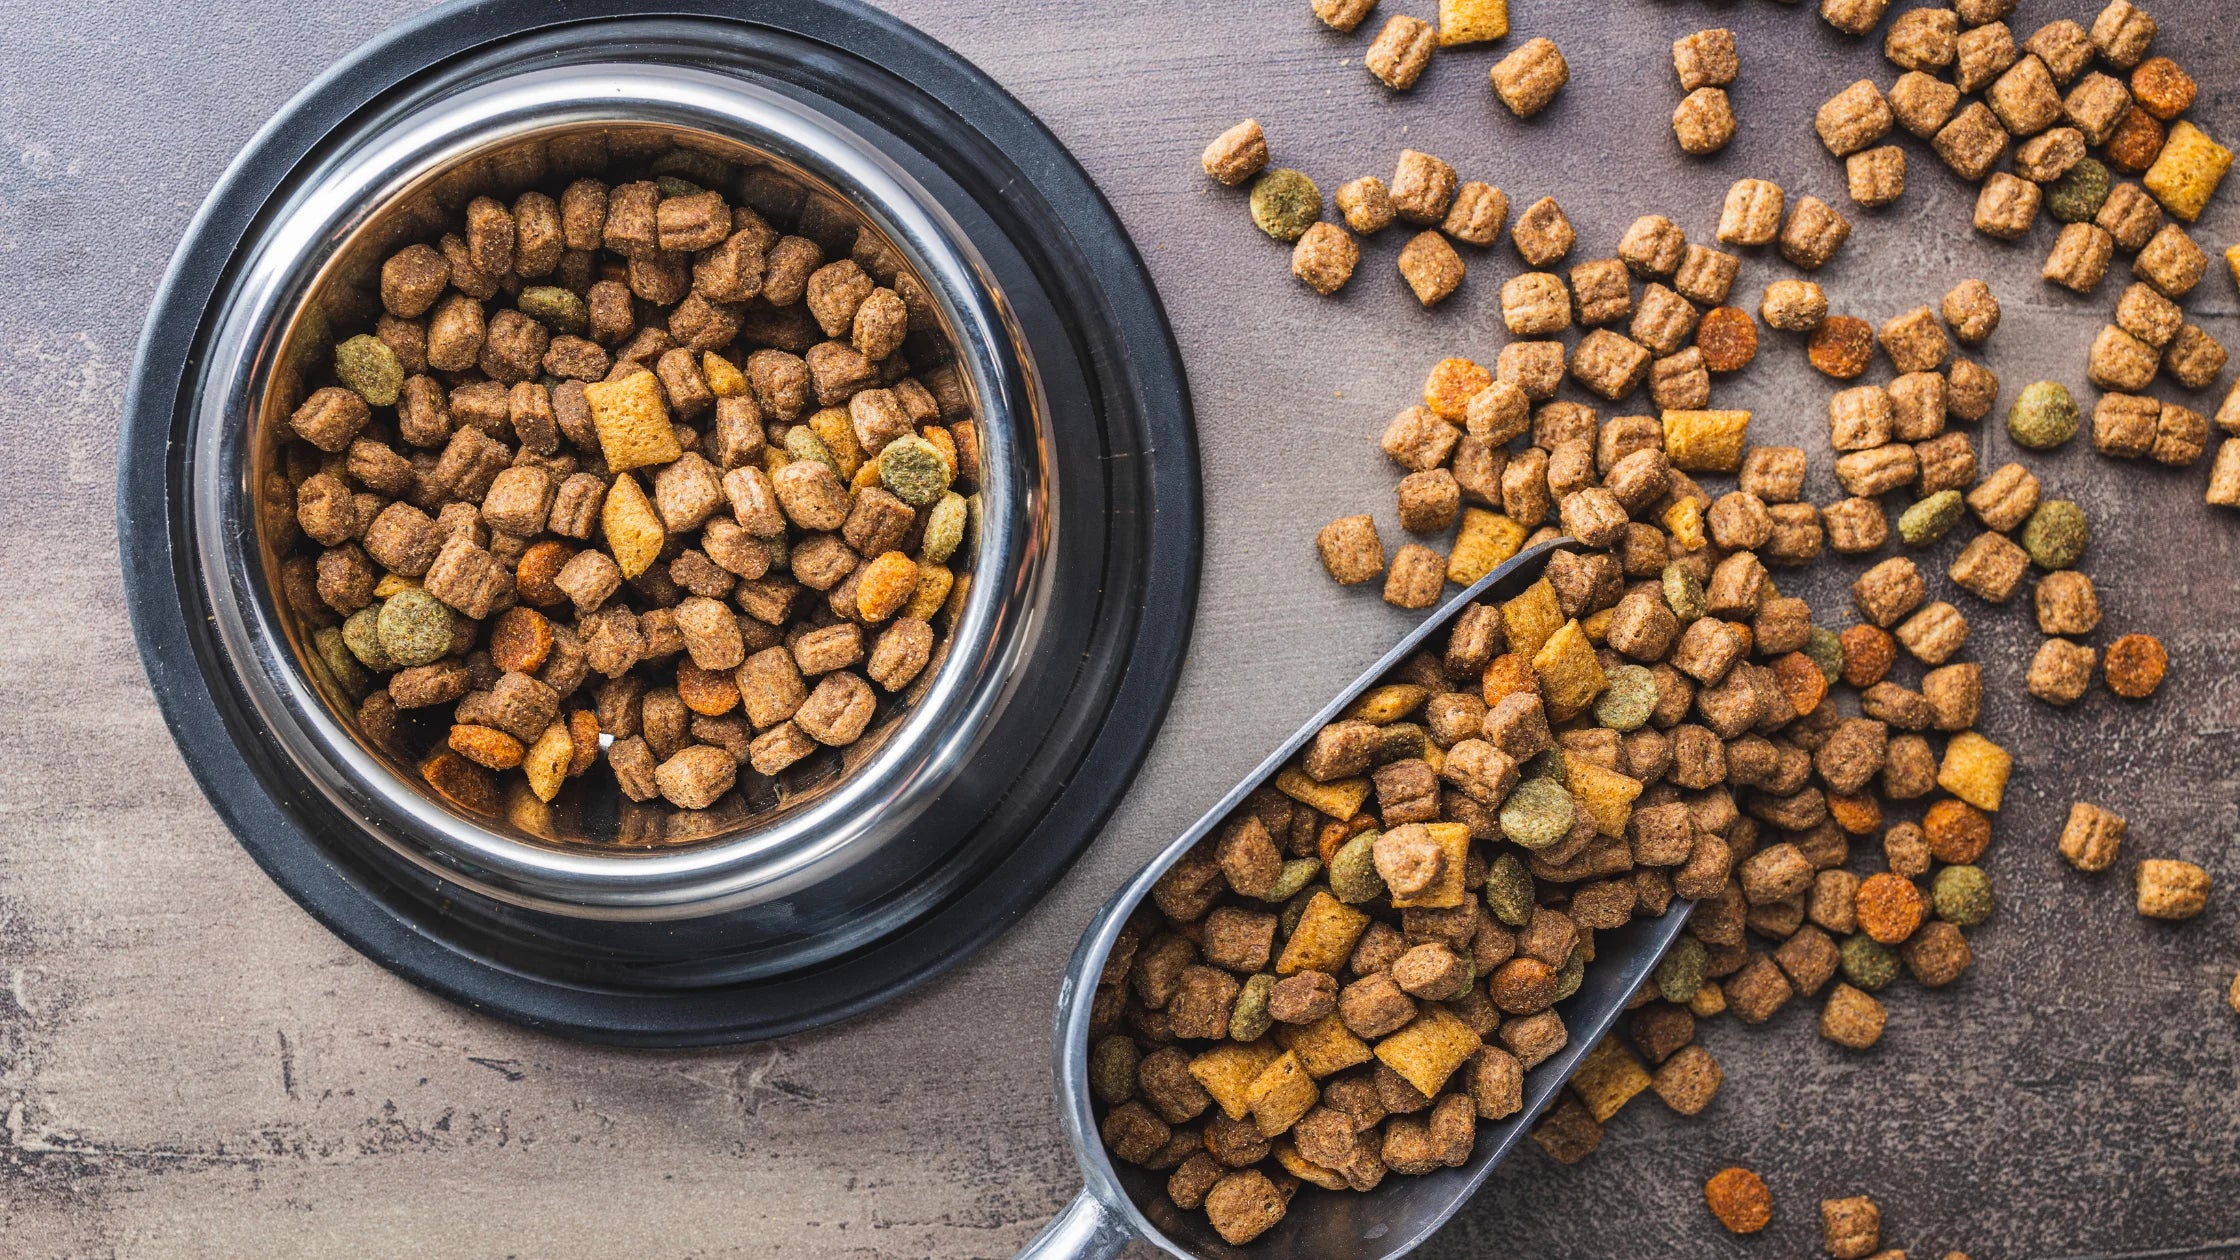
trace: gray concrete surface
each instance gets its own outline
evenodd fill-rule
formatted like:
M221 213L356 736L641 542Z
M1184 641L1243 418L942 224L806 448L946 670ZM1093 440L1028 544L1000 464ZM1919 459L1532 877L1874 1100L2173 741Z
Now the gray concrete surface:
M1836 37L1804 4L1514 1L1519 35L1552 34L1572 56L1574 84L1546 117L1521 125L1491 102L1484 50L1444 55L1412 95L1387 95L1358 66L1367 38L1327 34L1296 0L1149 6L1066 0L901 0L896 9L969 54L1046 117L1108 191L1151 261L1194 375L1209 492L1204 608L1168 733L1101 844L1024 924L956 975L853 1024L771 1045L689 1054L625 1053L566 1044L475 1017L395 980L304 917L239 851L188 780L147 695L124 617L112 530L113 428L140 318L177 234L228 158L274 108L336 56L415 6L406 1L6 4L0 22L0 636L0 1254L31 1256L1008 1256L1075 1188L1048 1094L1047 1013L1070 944L1105 895L1406 625L1408 617L1321 577L1306 539L1326 519L1371 507L1393 533L1392 482L1372 440L1441 355L1495 353L1497 282L1518 268L1506 245L1480 257L1456 301L1425 314L1400 292L1386 235L1342 299L1315 301L1194 158L1206 138L1247 113L1268 124L1279 159L1334 185L1420 146L1526 201L1559 193L1597 257L1638 212L1660 211L1704 235L1732 178L1761 174L1844 205L1840 171L1808 134L1812 107L1857 76L1893 77L1874 44ZM2081 444L2031 463L2097 523L2090 560L2115 632L2153 630L2173 648L2173 684L2151 705L2091 699L2057 715L2020 691L2036 635L2021 607L1991 611L1963 596L1991 689L1985 728L2019 753L2018 772L1989 862L2005 898L1964 981L1936 994L1900 985L1882 1045L1856 1056L1817 1039L1802 1001L1764 1029L1706 1028L1729 1084L1705 1117L1684 1122L1641 1100L1578 1169L1521 1156L1425 1251L1430 1257L1814 1254L1818 1198L1869 1192L1884 1205L1886 1245L1988 1258L2240 1255L2240 1021L2222 1000L2235 968L2240 519L2201 506L2204 473L2106 463ZM2082 387L2084 350L2121 288L2078 299L2036 281L2051 227L2010 248L1967 231L1971 192L1912 144L1913 188L1891 211L1858 214L1854 242L1823 276L1839 308L1879 321L1982 273L2008 309L1987 359L2012 384L2048 375ZM2066 802L2082 794L2132 816L2129 853L2203 861L2221 882L2210 913L2183 927L2144 923L2127 908L2127 875L2076 876L2052 852ZM1669 136L1671 38L1716 23L1745 32L1738 143L1712 161L1682 159ZM1830 501L1821 382L1791 340L1770 337L1759 366L1720 395L1759 414L1753 436L1815 451L1814 498ZM2195 116L2227 140L2240 134L2240 49L2228 0L2155 0L2168 50L2206 82ZM1700 1205L1702 1178L1731 1161L1763 1169L1778 1199L1772 1230L1745 1243L1721 1235ZM2217 268L2193 308L2222 339L2240 340L2232 279ZM1793 584L1841 624L1848 562ZM2199 234L2219 251L2240 235L2240 194L2228 188ZM2024 0L2018 26L2092 14L2091 0ZM1740 293L1790 272L1776 258L1751 258ZM1987 467L2011 453L1987 425Z

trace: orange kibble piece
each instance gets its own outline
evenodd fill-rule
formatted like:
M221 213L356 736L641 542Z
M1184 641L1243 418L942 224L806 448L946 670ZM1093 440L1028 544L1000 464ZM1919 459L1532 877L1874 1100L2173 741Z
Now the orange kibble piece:
M517 562L515 579L517 595L524 603L544 607L566 604L569 596L554 584L553 579L576 553L575 548L556 540L547 539L532 544L526 548Z
M600 755L599 740L600 728L596 713L588 709L575 709L567 714L567 724L573 747L570 761L566 770L566 777L576 777L587 771Z
M876 624L892 616L910 600L918 585L920 574L917 564L900 551L889 551L876 558L864 570L858 590L858 610L865 621Z
M520 765L527 750L521 741L502 731L478 725L458 724L451 727L447 741L450 749L475 764L494 770L508 770Z
M741 696L732 671L705 671L688 659L681 659L677 666L676 689L679 697L690 711L705 716L719 716L739 707Z
M2162 683L2168 667L2167 653L2162 644L2153 636L2135 633L2123 636L2109 646L2104 656L2103 675L2111 691L2126 699L2142 699L2152 695Z
M462 808L476 813L495 814L500 804L498 788L487 772L454 751L438 750L422 763L421 772L425 781L443 797Z
M1366 811L1347 821L1333 821L1324 826L1318 835L1317 851L1321 861L1326 865L1343 845L1359 834L1377 829L1378 819Z
M1717 373L1740 372L1753 361L1758 347L1756 322L1747 310L1733 306L1720 306L1705 314L1698 324L1696 346L1703 356L1707 370Z
M919 435L935 447L944 460L949 470L952 482L956 479L958 467L958 455L955 440L948 430L938 425L925 425Z
M1736 1234L1751 1234L1763 1230L1770 1221L1772 1206L1770 1191L1761 1177L1753 1171L1739 1167L1729 1167L1713 1175L1704 1186L1706 1205L1723 1227Z
M1538 681L1529 658L1521 653L1506 653L1489 663L1482 676L1483 697L1490 708L1509 695L1519 693L1538 694Z
M1883 816L1878 797L1870 790L1853 793L1827 793L1827 805L1830 816L1842 830L1851 835L1863 836L1877 833L1881 828Z
M553 646L554 636L550 621L534 609L518 605L501 613L492 623L489 644L492 661L501 671L533 673L543 664Z
M1874 940L1885 945L1897 945L1908 939L1921 924L1924 913L1924 903L1919 888L1911 881L1886 871L1866 877L1855 894L1855 913L1859 927Z
M1989 815L1962 800L1949 798L1936 801L1925 811L1922 826L1930 851L1938 860L1951 864L1972 864L1980 858L1991 840L1991 821Z
M1861 690L1872 686L1886 677L1896 658L1897 646L1893 635L1878 627L1863 623L1847 628L1839 637L1844 659L1841 677L1846 684Z
M1828 317L1811 334L1808 341L1808 358L1814 368L1835 379L1850 380L1863 375L1871 363L1876 340L1876 329L1865 320L1850 316L1837 315Z
M2116 126L2104 145L2104 157L2108 166L2124 174L2136 175L2148 170L2160 155L2167 138L2163 124L2145 109L2134 105Z
M1817 662L1797 650L1775 659L1771 667L1777 685L1799 717L1807 716L1816 710L1826 697L1829 683Z
M2132 72L2131 85L2133 96L2138 105L2157 118L2166 121L2175 119L2192 105L2198 92L2198 85L2194 78L2168 57L2158 56L2143 62Z
M1489 370L1467 358L1454 357L1441 360L1431 370L1426 379L1423 391L1425 405L1435 414L1446 420L1464 420L1470 399L1491 384L1494 378Z

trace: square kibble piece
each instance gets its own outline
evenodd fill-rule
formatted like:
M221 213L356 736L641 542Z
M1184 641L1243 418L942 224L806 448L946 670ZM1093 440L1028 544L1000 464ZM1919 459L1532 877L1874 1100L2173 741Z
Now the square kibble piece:
M1689 93L1676 108L1672 120L1675 136L1682 150L1690 155L1703 156L1719 151L1732 141L1738 131L1738 123L1728 93L1719 87L1703 87Z
M1778 184L1758 179L1743 179L1733 184L1726 197L1716 235L1722 243L1746 246L1757 246L1771 243L1778 235L1784 212L1785 194Z
M1632 315L1633 307L1630 272L1620 259L1607 259L1583 263L1571 268L1570 276L1577 321L1582 326L1595 327L1624 321Z
M2198 324L2184 324L2164 354L2163 366L2178 383L2189 390L2205 390L2215 383L2228 362L2228 353L2220 343Z
M1961 94L1958 88L1929 74L1917 71L1910 71L1900 77L1890 90L1887 99L1896 123L1921 140L1934 137L1952 118L1959 105Z
M2076 22L2068 19L2058 19L2041 27L2024 41L2023 48L2044 63L2057 84L2067 86L2089 67L2095 53L2088 32Z
M1653 356L1650 351L1625 337L1605 329L1596 329L1581 340L1573 354L1570 374L1584 387L1610 401L1622 400L1637 389L1646 376Z
M1860 79L1821 106L1816 115L1815 127L1824 144L1833 156L1841 158L1869 147L1887 135L1894 125L1894 117L1886 99L1872 80Z
M2078 293L2089 294L2097 289L2111 265L2115 243L2107 231L2092 223L2072 223L2064 226L2040 271L2042 278Z
M1785 259L1804 270L1814 270L1829 263L1849 238L1852 226L1844 216L1816 197L1807 195L1798 198L1781 230L1780 251Z
M1568 65L1558 47L1548 39L1536 38L1518 48L1493 66L1490 73L1493 89L1507 107L1519 118L1529 119L1547 107L1569 81Z
M1900 373L1932 372L1942 367L1949 355L1951 346L1948 336L1931 308L1922 306L1885 322L1879 334L1882 346Z
M1990 86L1985 99L2008 132L2017 137L2033 137L2060 121L2063 114L2063 100L2050 72L2042 61L2031 55L2024 55Z
M1414 86L1428 65L1437 46L1437 34L1431 24L1407 15L1395 15L1386 23L1364 55L1364 65L1373 76L1394 90L1407 90Z
M1845 160L1848 191L1854 202L1870 208L1877 208L1893 204L1903 196L1906 188L1906 153L1900 146L1888 145L1853 154Z
M2089 146L2098 147L2105 144L2133 106L2129 90L2122 81L2106 74L2095 72L2086 75L2072 87L2063 102L2063 113L2068 122L2081 133Z
M1576 234L1560 206L1553 197L1544 197L1521 213L1511 233L1512 244L1527 264L1537 268L1547 267L1567 256L1576 241Z
M2043 193L2038 185L2005 172L1993 172L1980 189L1974 215L1975 229L2001 240L2018 240L2027 235L2036 222L2042 202Z
M1704 87L1723 87L1732 83L1739 73L1739 61L1733 32L1722 27L1700 31L1676 41L1673 46L1674 65L1684 93Z
M1873 499L1855 497L1832 504L1822 510L1822 520L1827 532L1829 547L1840 554L1865 554L1879 549L1888 541L1889 531L1887 517L1880 503Z
M2004 22L1992 22L1979 26L1964 33L1956 40L1955 83L1964 94L1971 94L1984 90L2015 64L2021 54L2010 29Z
M1934 73L1949 67L1955 59L1959 24L1959 15L1948 8L1917 8L1906 11L1893 20L1885 36L1884 51L1887 59L1906 70Z
M1948 573L1955 584L1989 603L2002 604L2012 597L2029 567L2028 553L2002 533L1986 532L1975 536L1954 560Z
M2133 273L2173 300L2182 299L2192 291L2206 274L2208 260L2206 252L2177 224L2165 224L2140 251L2134 262Z
M1837 29L1851 35L1862 36L1872 33L1881 21L1889 6L1890 0L1822 0L1820 11L1822 18Z
M1972 181L1980 181L1988 175L2007 149L2009 137L1993 112L1980 101L1969 105L1936 133L1932 146L1948 166L1963 178Z

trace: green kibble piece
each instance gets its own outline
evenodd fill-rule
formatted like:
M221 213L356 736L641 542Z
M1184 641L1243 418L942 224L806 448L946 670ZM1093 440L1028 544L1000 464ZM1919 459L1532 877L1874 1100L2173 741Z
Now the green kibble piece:
M1571 794L1552 778L1530 778L1519 784L1499 811L1499 821L1505 836L1523 848L1537 850L1552 846L1570 833L1575 820L1575 807Z
M2112 182L2108 167L2096 160L2086 156L2045 189L2044 204L2051 217L2062 223L2090 222L2096 218L2110 194Z
M2011 407L2007 421L2008 434L2016 443L2029 449L2046 450L2057 448L2073 438L2081 426L2081 413L2074 398L2066 386L2054 381L2038 381L2024 388Z
M1286 243L1296 242L1322 215L1322 195L1312 179L1295 169L1278 168L1267 171L1254 185L1249 196L1250 213L1256 225L1271 238Z
M928 514L923 541L923 558L931 564L945 563L961 544L968 518L968 507L963 497L951 491L945 493Z
M2021 531L2020 542L2034 564L2049 571L2072 568L2080 561L2088 545L2090 530L2083 510L2072 501L2056 499L2042 502Z
M1256 1041L1270 1030L1274 1021L1268 1011L1269 995L1277 980L1269 973L1258 973L1248 978L1242 985L1233 1005L1228 1030L1230 1039L1240 1042Z
M1847 982L1862 990L1877 991L1885 987L1897 977L1900 965L1899 956L1893 948L1876 941L1862 932L1846 938L1839 947L1840 968Z
M557 286L540 285L523 288L516 301L517 308L524 314L544 324L555 332L567 334L582 334L588 326L588 308L584 299L570 290Z
M1684 1005L1691 1002L1704 982L1708 956L1703 945L1693 937L1682 936L1658 963L1651 980L1663 1000Z
M1610 671L1606 688L1594 702L1594 716L1601 726L1622 732L1637 730L1649 721L1657 703L1657 691L1654 675L1644 666L1629 664Z
M1360 904L1373 900L1387 891L1385 883L1373 863L1373 846L1380 833L1372 830L1357 835L1343 845L1333 854L1330 864L1330 884L1333 895L1343 903Z
M1560 746L1551 746L1527 761L1521 773L1525 779L1540 778L1552 780L1560 785L1568 781L1568 768L1564 752Z
M374 690L375 681L346 645L340 630L330 626L319 629L314 636L314 651L337 686L354 702Z
M1560 1002L1572 996L1579 988L1583 980L1586 961L1586 950L1576 946L1557 974L1557 986L1553 1000Z
M1142 1056L1131 1037L1123 1034L1112 1034L1098 1041L1092 1049L1089 1059L1089 1078L1094 1095L1107 1106L1119 1106L1134 1096L1137 1072Z
M668 150L652 161L648 169L662 186L665 195L688 195L731 183L735 172L733 165L715 154L696 149L676 147ZM665 181L659 180L661 176L674 177ZM672 186L682 191L671 191Z
M763 540L765 546L770 555L772 567L782 569L788 568L790 561L790 545L786 537L782 535Z
M1664 597L1670 609L1679 620L1685 623L1699 619L1706 614L1704 589L1700 580L1685 566L1675 562L1664 567L1661 580Z
M1991 882L1986 872L1974 865L1950 865L1939 870L1932 883L1932 901L1937 917L1961 927L1974 927L1989 919L1993 908L1993 896Z
M336 377L342 385L356 392L372 407L392 407L399 397L405 374L395 354L385 342L369 334L359 334L336 346L334 356Z
M809 425L800 424L786 430L782 444L785 453L793 460L818 462L827 466L846 485L839 463L828 447Z
M1496 919L1506 927L1519 930L1528 924L1535 905L1536 892L1534 880L1526 866L1514 853L1503 852L1491 863L1484 891L1486 903Z
M370 605L352 614L344 622L341 629L342 640L356 659L368 669L377 673L386 673L397 669L396 663L381 645L378 628L380 605Z
M1294 896L1321 872L1322 864L1317 858L1303 857L1285 861L1280 868L1276 882L1262 899L1269 902L1284 901Z
M911 434L895 439L881 451L878 460L881 479L888 490L913 507L931 507L950 489L951 476L949 466L939 450L923 437Z
M449 652L453 637L451 610L435 597L418 588L408 588L397 593L383 603L377 621L377 631L381 648L399 668L427 665L441 659Z
M1830 685L1835 684L1840 677L1844 660L1844 655L1839 635L1823 627L1813 626L1803 653L1817 665Z
M692 196L706 191L701 185L674 175L661 175L655 181L661 195L665 198Z
M1957 489L1946 489L1932 494L1908 507L1899 517L1897 528L1902 541L1908 546L1926 547L1943 538L1960 519L1964 510L1963 496Z

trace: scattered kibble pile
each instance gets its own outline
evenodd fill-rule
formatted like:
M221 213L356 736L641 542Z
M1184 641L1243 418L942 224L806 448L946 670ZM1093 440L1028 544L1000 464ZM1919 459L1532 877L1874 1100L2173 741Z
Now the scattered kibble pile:
M553 152L553 168L629 170L614 184L585 176L503 202L477 196L435 244L409 244L381 266L379 323L336 346L331 384L313 390L291 417L289 526L300 532L280 578L328 679L355 705L364 736L468 809L497 813L512 773L542 802L602 761L628 799L702 811L730 794L745 772L772 777L822 748L845 748L927 667L946 616L979 462L970 404L923 291L877 238L771 169L740 170L693 151L603 151Z

